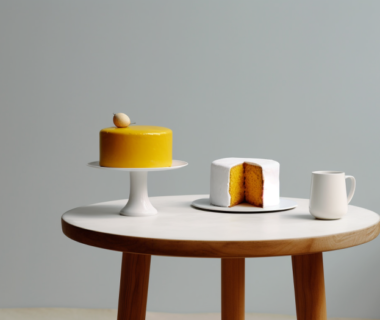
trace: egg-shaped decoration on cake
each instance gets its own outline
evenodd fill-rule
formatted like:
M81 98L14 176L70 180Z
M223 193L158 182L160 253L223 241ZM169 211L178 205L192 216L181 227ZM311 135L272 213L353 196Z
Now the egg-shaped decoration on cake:
M130 118L124 113L116 113L115 115L114 113L113 121L116 127L120 128L124 128L128 127L131 123Z

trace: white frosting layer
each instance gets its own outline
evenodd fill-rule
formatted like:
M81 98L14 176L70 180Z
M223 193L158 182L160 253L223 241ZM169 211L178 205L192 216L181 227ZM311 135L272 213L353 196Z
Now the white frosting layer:
M211 167L210 194L210 200L211 204L218 206L226 207L230 206L231 197L229 193L230 173L231 168L237 165L244 163L256 165L262 168L264 184L263 185L263 206L266 207L275 205L279 203L279 175L280 165L277 161L264 159L246 158L224 158L212 162Z

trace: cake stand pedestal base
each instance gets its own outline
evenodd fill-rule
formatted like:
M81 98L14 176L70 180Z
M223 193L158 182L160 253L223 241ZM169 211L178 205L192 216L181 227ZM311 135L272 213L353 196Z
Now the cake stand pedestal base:
M149 216L157 214L157 210L154 208L149 199L148 194L147 178L148 172L144 171L130 171L130 192L129 199L127 203L124 208L120 212L120 214L126 216Z
M157 214L157 210L153 206L150 201L148 195L148 191L147 178L148 172L159 171L164 171L177 169L182 168L188 165L188 163L184 161L178 160L172 160L172 165L169 167L138 168L122 168L106 167L100 166L98 161L88 163L89 167L112 171L130 172L130 193L128 202L120 212L120 215L127 216L142 217L151 216Z

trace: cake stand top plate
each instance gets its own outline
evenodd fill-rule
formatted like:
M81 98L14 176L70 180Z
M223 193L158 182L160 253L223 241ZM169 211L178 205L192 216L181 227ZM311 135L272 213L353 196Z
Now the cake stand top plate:
M156 171L161 171L178 169L187 166L188 164L187 162L179 160L172 160L172 166L170 167L164 167L144 168L124 168L104 167L99 165L99 161L94 161L87 164L88 166L93 168L110 170L121 171L126 171L128 172L133 171L137 172Z

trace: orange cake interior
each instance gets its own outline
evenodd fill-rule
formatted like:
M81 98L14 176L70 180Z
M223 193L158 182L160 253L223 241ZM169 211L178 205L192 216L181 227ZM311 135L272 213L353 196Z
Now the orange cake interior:
M244 202L245 198L245 189L244 184L245 186L244 170L244 166L242 163L231 168L230 173L230 183L229 192L231 197L230 206L231 207L243 202Z
M243 202L247 202L255 206L259 207L263 207L263 186L264 182L263 179L262 168L259 166L251 164L244 163L238 165L231 168L230 173L230 181L229 192L231 197L230 206L231 207Z

